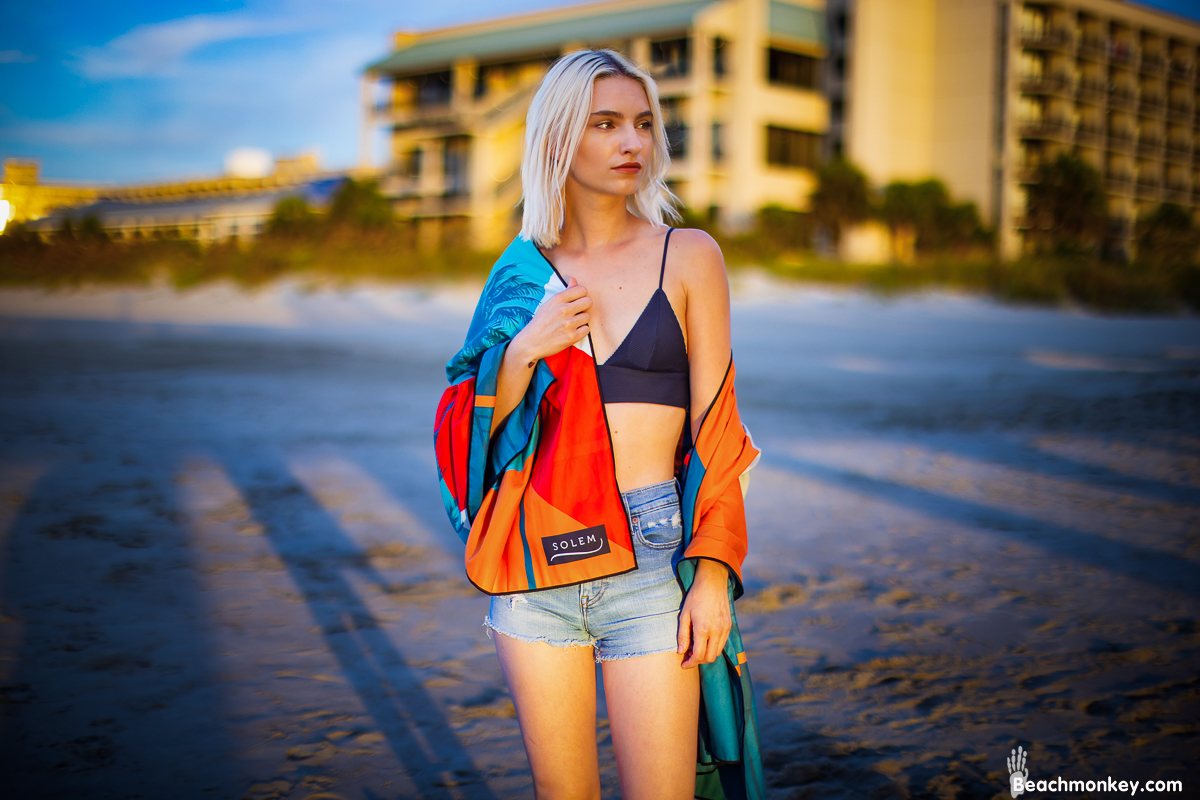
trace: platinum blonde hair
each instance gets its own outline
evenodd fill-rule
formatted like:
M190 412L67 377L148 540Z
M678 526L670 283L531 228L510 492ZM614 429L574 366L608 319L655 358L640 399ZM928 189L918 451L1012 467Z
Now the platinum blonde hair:
M547 248L558 245L564 218L565 184L589 118L595 80L618 75L631 78L643 86L653 117L653 146L635 192L626 199L630 214L656 225L664 225L664 218L681 219L673 204L678 200L667 187L665 177L671 163L657 87L651 76L614 50L576 50L561 57L546 74L532 100L526 119L521 175L524 201L521 237Z

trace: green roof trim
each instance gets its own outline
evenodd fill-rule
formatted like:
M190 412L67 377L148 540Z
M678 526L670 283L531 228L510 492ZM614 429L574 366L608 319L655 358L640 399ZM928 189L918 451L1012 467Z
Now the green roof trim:
M455 60L465 57L484 60L557 50L564 42L575 41L598 43L629 36L673 32L691 27L696 14L715 0L690 0L679 2L603 13L444 37L431 36L367 66L366 71L391 74L435 70L449 67Z
M777 34L804 41L824 47L828 46L826 25L823 11L776 0L771 0L769 7L769 31L773 34Z

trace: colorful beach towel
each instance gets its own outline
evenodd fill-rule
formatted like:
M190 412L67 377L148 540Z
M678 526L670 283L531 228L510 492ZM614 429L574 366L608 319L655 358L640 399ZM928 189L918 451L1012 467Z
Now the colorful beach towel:
M448 387L439 404L435 424L435 447L443 500L450 521L466 545L465 562L468 579L479 589L493 595L532 591L580 583L637 569L631 534L617 484L612 447L589 339L538 362L523 400L495 432L491 431L499 370L508 344L546 300L565 289L567 284L532 242L518 237L498 259L485 285L462 348L447 364ZM676 572L685 591L691 587L698 558L712 558L730 567L729 604L742 594L741 566L748 548L743 498L746 475L760 456L737 413L732 360L720 389L710 405L694 442L685 424L680 472L685 550ZM702 709L697 771L697 798L761 798L764 794L753 692L736 616L722 659L701 666Z

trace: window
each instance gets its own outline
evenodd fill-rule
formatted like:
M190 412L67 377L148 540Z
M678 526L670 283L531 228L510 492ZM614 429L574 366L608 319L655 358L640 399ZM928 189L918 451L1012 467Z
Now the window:
M673 98L668 98L661 101L661 106L669 151L672 158L681 159L687 156L687 127L683 121L679 99Z
M815 168L818 158L820 136L814 133L770 126L767 129L767 161L769 165L798 168Z
M469 194L468 167L469 145L469 136L452 136L445 139L445 145L443 162L445 195L454 196Z
M723 144L722 140L723 132L723 125L717 121L712 124L712 148L711 155L713 163L718 163L722 161L723 157Z
M416 104L418 108L424 108L449 104L451 96L451 74L449 70L415 76L410 79L416 89Z
M723 78L728 72L726 57L728 46L728 42L720 37L713 39L713 65L714 77L718 79Z
M817 88L818 82L818 59L808 56L772 48L768 52L768 82L802 88L813 89Z
M661 79L684 76L689 75L690 57L690 46L688 37L675 39L654 41L650 43L651 70L655 77Z
M399 160L398 171L402 177L410 179L418 179L421 173L423 160L423 150L420 148L415 148L402 154Z

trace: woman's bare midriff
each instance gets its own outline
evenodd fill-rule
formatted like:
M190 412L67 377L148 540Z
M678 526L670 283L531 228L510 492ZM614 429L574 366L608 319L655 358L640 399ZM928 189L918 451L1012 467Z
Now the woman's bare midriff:
M612 441L618 487L622 493L673 479L676 452L687 414L685 408L641 403L613 403L605 405Z

